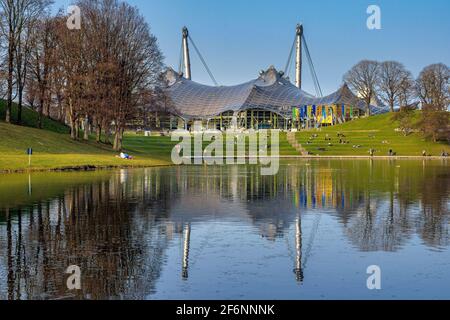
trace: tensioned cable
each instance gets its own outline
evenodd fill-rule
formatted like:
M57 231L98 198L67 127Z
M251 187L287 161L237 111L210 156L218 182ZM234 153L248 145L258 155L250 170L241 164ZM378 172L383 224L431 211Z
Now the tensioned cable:
M314 66L312 60L307 43L305 38L303 35L302 40L305 47L305 51L307 56L307 60L310 68L310 70L313 80L316 92L316 94L321 96L322 98L322 94L320 86Z
M295 37L291 48L290 51L284 72L286 76L289 75L290 70L291 68L292 62L292 58L295 47L296 39L296 37Z
M211 79L215 85L215 86L219 86L219 85L205 61L199 50L192 39L190 35L188 37L192 44L202 63L205 68Z
M307 59L310 65L310 70L312 74L313 80L317 86L318 94L321 96L319 97L323 97L323 95L318 78L315 70L314 66L309 50L305 36L303 34L302 38L305 48L305 50L307 55Z
M320 91L317 78L316 78L314 69L312 64L312 60L309 54L308 53L306 42L303 38L302 40L305 46L305 50L310 71L313 82L317 96L321 95L320 92Z
M312 67L311 62L308 58L307 60L308 64L311 75L313 81L314 89L315 87L316 96L319 96L320 94L316 79L314 78L314 74L312 70L313 70Z

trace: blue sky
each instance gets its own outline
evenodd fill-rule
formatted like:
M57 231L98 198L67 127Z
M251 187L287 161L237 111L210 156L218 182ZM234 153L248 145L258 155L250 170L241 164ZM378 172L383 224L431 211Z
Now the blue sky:
M186 25L216 78L221 85L237 84L257 77L259 71L273 65L280 70L284 69L295 32L297 22L304 23L305 33L321 85L325 94L336 90L342 82L342 75L361 59L390 60L399 60L416 76L425 65L438 62L450 65L450 1L446 0L411 1L405 0L318 0L314 1L298 0L221 0L128 0L127 2L138 7L149 23L153 32L158 38L161 48L164 53L166 65L178 68L181 42L181 28ZM371 31L366 28L367 7L373 4L380 6L382 15L382 29ZM194 80L207 84L213 84L193 51L192 71ZM304 89L314 93L312 79L307 68L304 74ZM67 0L55 0L55 7L65 7L73 1Z

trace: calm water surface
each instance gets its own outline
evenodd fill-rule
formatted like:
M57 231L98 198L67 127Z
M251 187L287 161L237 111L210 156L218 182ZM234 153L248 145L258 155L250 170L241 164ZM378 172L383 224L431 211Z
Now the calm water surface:
M377 161L299 160L282 162L279 174L273 177L261 177L259 168L250 166L201 167L179 167L75 173L43 173L12 175L0 175L0 299L333 299L450 299L450 238L449 233L450 181L450 164L444 161ZM82 271L82 289L75 293L67 290L65 270L69 265L79 265ZM367 290L367 268L372 264L382 268L382 291Z

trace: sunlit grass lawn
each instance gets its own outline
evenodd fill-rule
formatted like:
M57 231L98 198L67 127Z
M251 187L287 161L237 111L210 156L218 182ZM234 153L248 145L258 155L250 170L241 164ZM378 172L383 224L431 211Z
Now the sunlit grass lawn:
M73 141L68 134L62 134L50 131L8 124L0 121L0 170L6 171L25 170L31 169L36 170L72 168L87 166L101 167L116 166L125 166L134 167L170 164L171 151L178 142L172 141L170 137L146 137L132 133L125 134L124 141L124 150L135 158L130 161L117 158L118 152L113 152L110 145L98 144L93 141ZM280 155L299 155L287 142L285 133L280 134ZM33 149L32 163L29 167L26 151L29 147ZM209 144L205 141L204 148Z
M313 130L297 133L297 139L305 149L314 154L325 156L339 155L352 156L368 156L370 148L376 150L375 156L387 156L390 148L399 156L421 156L424 149L429 155L440 156L443 150L450 152L450 148L449 144L444 142L438 143L431 142L423 138L419 133L415 133L405 136L401 133L395 131L397 124L392 121L391 114L385 114L357 120L340 125L332 127L323 128L319 131ZM339 144L338 132L346 136L342 139L348 141L348 144ZM315 134L319 136L311 141L310 137ZM333 141L325 141L327 134ZM355 149L354 146L361 146ZM308 140L312 143L307 144ZM332 146L327 145L331 142ZM325 151L321 150L323 147Z
M164 165L170 164L170 153L166 152L169 147L162 147L164 139L154 138L147 138L145 143L134 138L126 137L124 144L127 152L133 155L134 160L125 160L117 158L118 153L113 151L110 145L98 144L92 141L73 141L68 134L63 134L21 126L11 125L0 122L0 170L5 171L27 170L31 169L36 170L73 168L89 166L100 167L118 167L122 166L133 167ZM33 148L32 163L30 167L26 152L28 148ZM166 137L164 141L171 142Z
M158 166L171 164L167 161L145 157L137 157L132 160L125 160L117 158L113 155L89 154L37 154L32 156L32 162L30 167L27 155L3 155L0 159L0 170L5 171L18 171L31 169L36 170L61 169L100 168L115 167L135 167Z
M32 110L24 110L24 117L28 126L11 125L0 121L0 171L16 171L62 169L74 169L88 167L143 167L150 166L171 165L171 152L178 141L171 141L171 137L147 137L134 133L126 133L124 137L124 150L135 158L131 160L125 160L118 158L118 152L114 152L110 145L96 143L93 139L89 141L75 141L70 138L65 126L47 118L45 122L45 130L40 130L33 127L37 118ZM375 156L386 156L390 148L400 156L421 156L423 150L432 155L439 156L443 150L450 152L449 143L433 143L424 139L418 134L412 134L406 137L402 134L395 131L396 125L389 114L354 121L338 126L296 133L297 139L312 155L331 156L368 156L371 148L376 150ZM280 143L279 148L281 156L297 156L301 155L287 141L286 133L280 133ZM32 162L30 167L26 153L27 148L33 148ZM339 144L338 132L344 134L348 144ZM325 139L327 133L332 140L330 147ZM316 139L310 140L311 144L306 143L313 134L319 135ZM0 115L4 105L0 102ZM203 149L207 146L209 142L203 142ZM269 144L269 154L273 150ZM358 144L361 148L352 148Z

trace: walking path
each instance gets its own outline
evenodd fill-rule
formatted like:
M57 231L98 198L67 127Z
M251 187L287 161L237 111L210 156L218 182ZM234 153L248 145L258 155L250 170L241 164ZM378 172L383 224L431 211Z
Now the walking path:
M287 140L292 147L303 156L309 156L309 152L303 148L301 144L297 141L295 132L288 132L287 135Z

